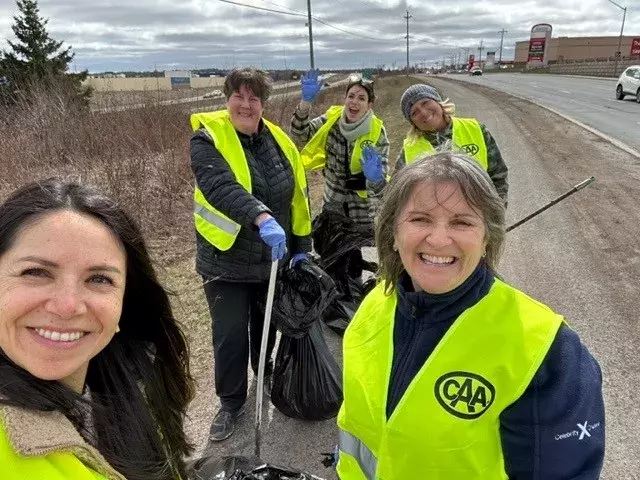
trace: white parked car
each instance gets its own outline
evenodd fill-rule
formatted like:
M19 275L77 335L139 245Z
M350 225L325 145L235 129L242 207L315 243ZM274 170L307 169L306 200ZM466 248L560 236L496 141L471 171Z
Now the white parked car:
M624 99L625 95L634 95L638 103L640 103L640 65L635 65L627 68L619 77L616 88L616 99L620 100Z
M211 98L220 98L224 96L223 92L220 90L214 90L211 92L207 93L202 97L206 99Z

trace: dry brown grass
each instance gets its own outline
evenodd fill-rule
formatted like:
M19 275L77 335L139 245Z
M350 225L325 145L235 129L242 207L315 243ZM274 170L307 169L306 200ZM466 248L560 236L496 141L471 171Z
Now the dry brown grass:
M0 196L4 197L13 189L31 180L63 175L97 184L117 198L139 221L160 262L165 265L191 255L193 250L193 230L191 219L193 181L189 165L189 139L191 134L188 120L190 105L160 105L153 101L140 108L110 113L93 113L71 108L64 92L49 91L37 93L31 101L0 112L4 122L0 135ZM391 159L393 163L406 129L406 123L399 110L399 97L406 87L415 81L404 77L390 77L377 81L375 111L384 120L392 144ZM266 106L265 117L278 124L288 131L290 119L299 99L296 91L294 95L274 97ZM344 89L340 86L323 91L314 105L312 115L319 115L331 105L343 103ZM314 213L320 208L322 192L322 176L318 171L308 174Z

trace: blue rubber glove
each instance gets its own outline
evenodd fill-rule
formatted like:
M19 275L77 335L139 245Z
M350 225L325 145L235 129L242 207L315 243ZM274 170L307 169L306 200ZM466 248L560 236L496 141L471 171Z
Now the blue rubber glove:
M293 256L291 262L291 267L293 268L298 263L303 260L307 260L308 258L308 254L306 253L299 253L294 255Z
M301 80L302 99L308 102L312 102L316 97L321 89L323 82L322 80L318 80L319 72L318 70L309 70L306 74L302 75Z
M284 258L286 251L286 234L282 228L273 217L271 217L263 221L259 226L259 234L261 238L266 244L272 248L272 261L281 260Z
M361 164L364 175L369 182L376 184L383 182L384 178L381 159L378 153L370 146L368 146L363 149L363 156L361 160Z

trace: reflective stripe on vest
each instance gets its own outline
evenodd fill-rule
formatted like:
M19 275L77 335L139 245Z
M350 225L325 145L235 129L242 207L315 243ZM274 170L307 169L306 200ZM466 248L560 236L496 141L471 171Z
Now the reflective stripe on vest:
M356 460L362 472L368 480L375 480L375 474L377 467L377 459L371 450L361 441L356 437L348 432L340 429L339 432L339 455L348 454Z
M208 222L223 230L225 232L234 235L238 233L240 229L240 225L230 220L223 216L208 210L203 206L194 201L194 214L199 216Z
M329 108L326 112L327 120L316 132L301 151L301 156L304 167L307 171L324 168L326 161L326 144L331 127L341 118L344 107L343 105L337 105ZM355 141L353 150L351 155L349 169L352 175L362 172L361 160L363 148L370 145L375 147L382 133L383 121L373 114L369 132L361 136ZM367 191L355 191L362 198L367 198Z
M478 162L486 172L488 168L488 154L482 130L477 120L470 118L462 118L452 117L453 129L452 139L453 143L457 149L465 153ZM403 147L404 151L406 164L409 164L425 155L434 153L435 149L431 144L423 135L416 139L411 139L405 138Z
M500 433L500 414L519 399L529 385L548 351L562 322L561 317L516 289L496 279L488 294L458 317L413 379L390 417L386 417L386 405L393 358L393 332L397 302L396 294L387 295L380 284L366 297L346 330L343 341L343 371L344 399L338 417L338 428L356 439L341 434L340 449L346 453L338 458L337 473L342 480L426 478L436 480L506 480ZM375 465L375 475L371 475L371 467Z
M227 162L238 183L251 194L252 188L250 170L239 138L230 120L227 109L215 112L192 114L190 120L193 131L204 127L211 137L216 148ZM262 120L291 165L294 179L294 188L291 209L291 218L292 234L299 236L305 236L311 234L311 224L306 175L297 148L290 138L279 127L263 118ZM218 249L224 251L232 247L241 228L239 224L218 210L207 201L197 184L194 191L194 215L195 227L199 234Z

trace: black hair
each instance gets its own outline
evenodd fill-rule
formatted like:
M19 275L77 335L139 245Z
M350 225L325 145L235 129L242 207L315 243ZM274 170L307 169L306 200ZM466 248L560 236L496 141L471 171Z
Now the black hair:
M59 382L39 379L17 365L0 349L0 403L38 411L59 411L68 418L89 443L95 446L112 467L129 480L174 479L177 473L186 479L184 458L194 450L186 438L183 427L186 409L194 394L194 384L189 369L188 346L184 335L171 310L168 294L158 281L139 227L114 201L96 188L56 179L29 184L13 192L0 207L0 257L12 246L22 228L42 216L55 211L68 210L91 216L103 222L121 242L126 252L127 266L126 283L119 331L103 350L90 360L85 385L90 395L83 396ZM90 409L92 418L88 425L81 413L82 407Z

